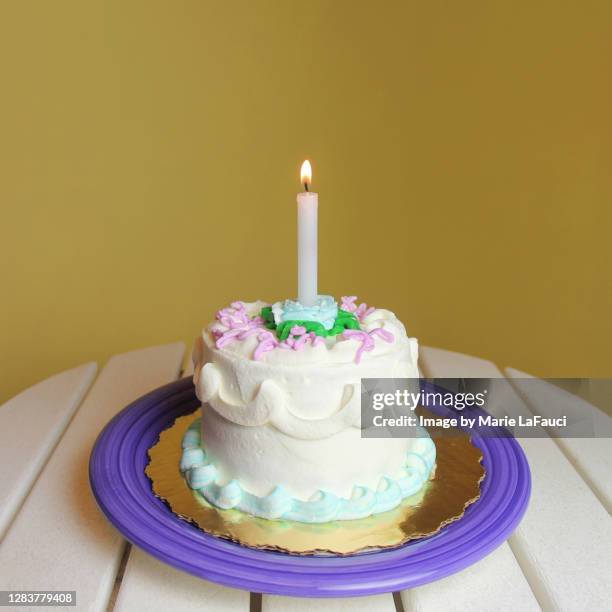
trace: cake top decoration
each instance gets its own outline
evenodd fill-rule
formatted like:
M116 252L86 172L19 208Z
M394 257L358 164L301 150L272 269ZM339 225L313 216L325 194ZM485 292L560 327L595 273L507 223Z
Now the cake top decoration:
M363 327L364 320L376 310L363 303L355 305L356 296L342 296L340 309L331 296L319 296L316 305L312 307L305 307L295 301L278 302L271 306L264 306L250 314L244 302L237 301L217 312L216 321L210 328L215 347L220 350L235 342L245 342L251 339L256 341L251 357L256 361L261 361L268 352L278 350L302 351L306 346L315 347L326 344L326 338L335 338L335 342L354 341L359 342L355 354L354 363L360 363L363 353L372 351L375 346L374 338L379 338L387 343L392 343L394 339L393 333L380 327Z
M331 296L323 295L318 295L314 306L304 306L299 301L289 300L282 302L277 302L272 305L272 312L274 317L274 321L277 327L282 323L288 321L308 321L321 323L326 330L332 329L338 313L338 307L336 302Z

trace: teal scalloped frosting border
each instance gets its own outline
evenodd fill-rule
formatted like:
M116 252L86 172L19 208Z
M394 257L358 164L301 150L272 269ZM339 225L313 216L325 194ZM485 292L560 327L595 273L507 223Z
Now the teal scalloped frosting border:
M201 444L200 424L201 419L197 418L183 435L180 469L189 487L213 505L222 509L236 509L265 519L279 519L309 523L321 523L336 520L358 519L390 510L398 506L404 499L417 493L430 477L436 458L435 445L425 430L419 427L414 450L406 454L404 473L398 480L383 476L375 490L355 484L350 498L341 498L328 492L318 491L307 502L294 498L280 484L266 497L260 497L245 491L236 479L222 485L217 483L218 474L214 465L208 461L206 453Z

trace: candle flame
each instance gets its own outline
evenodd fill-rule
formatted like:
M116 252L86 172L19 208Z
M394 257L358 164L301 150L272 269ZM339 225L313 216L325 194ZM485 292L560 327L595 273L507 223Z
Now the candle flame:
M300 174L301 178L301 182L307 190L307 186L310 185L312 178L312 169L309 160L305 160L302 164Z

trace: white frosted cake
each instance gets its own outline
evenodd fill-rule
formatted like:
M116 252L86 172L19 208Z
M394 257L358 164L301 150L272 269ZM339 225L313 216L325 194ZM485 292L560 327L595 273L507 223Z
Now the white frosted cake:
M418 340L408 337L404 327L391 311L355 305L355 298L342 298L340 307L328 296L320 296L314 313L291 301L276 304L236 302L217 313L215 321L202 332L194 347L194 381L198 398L202 401L201 415L184 435L181 468L190 487L214 506L225 509L234 508L263 518L315 522L355 519L390 510L423 488L435 467L435 447L428 435L405 438L363 438L361 434L360 378L417 378Z

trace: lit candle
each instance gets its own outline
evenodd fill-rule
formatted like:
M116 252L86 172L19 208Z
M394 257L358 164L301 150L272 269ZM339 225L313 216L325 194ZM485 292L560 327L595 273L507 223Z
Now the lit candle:
M312 177L311 164L306 159L301 166L301 180L305 190L297 195L298 223L298 302L304 306L315 306L317 299L317 228L318 194L309 192L309 187Z

